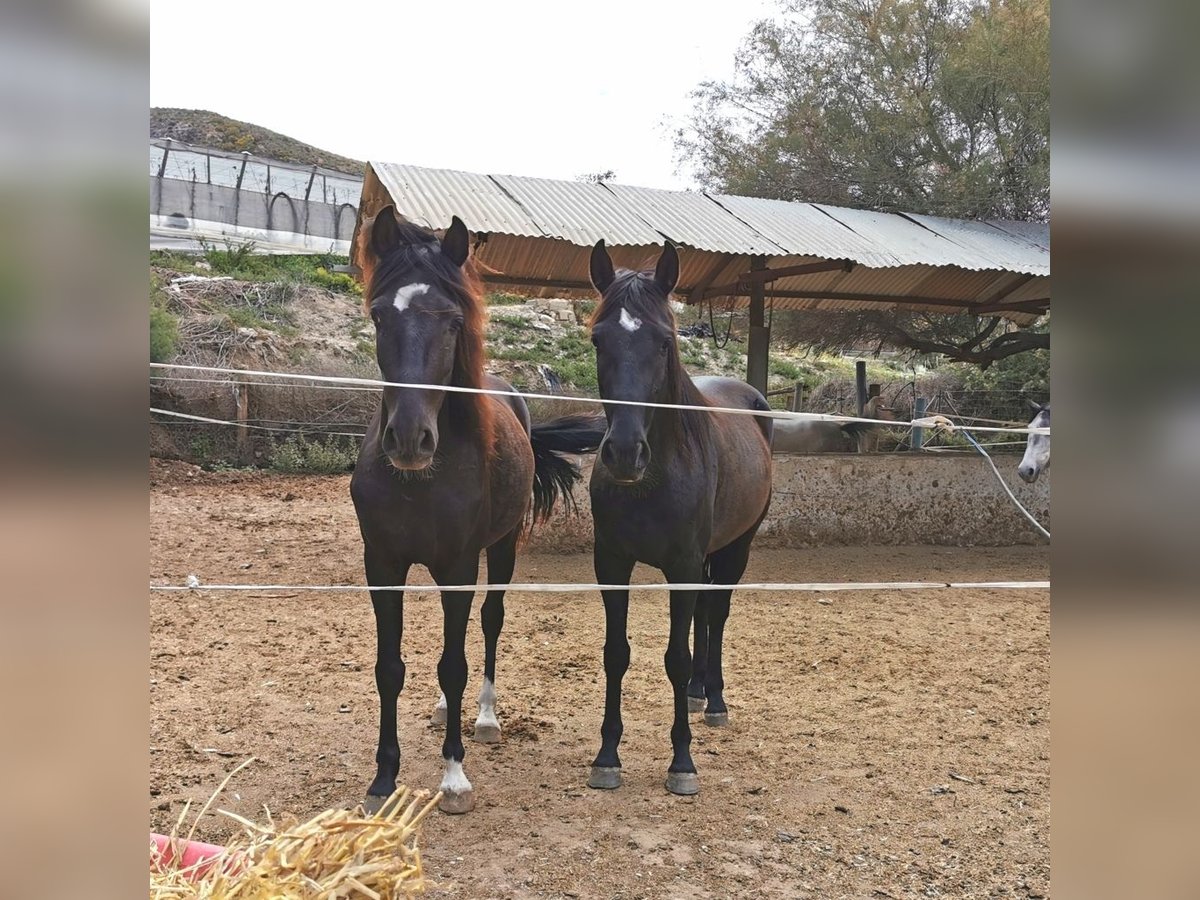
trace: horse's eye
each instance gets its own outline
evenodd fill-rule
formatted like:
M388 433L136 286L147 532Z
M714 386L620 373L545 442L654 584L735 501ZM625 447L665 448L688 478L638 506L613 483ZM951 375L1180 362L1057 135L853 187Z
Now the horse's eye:
M668 338L663 341L660 348L660 353L666 354L669 352L671 345L672 341Z
M450 326L451 330L456 332L462 329L464 325L464 320L461 318L456 318L451 321Z
M378 327L381 323L381 319L380 315L378 311L373 308L370 312L370 317L374 324Z
M590 340L593 347L598 348L598 342L595 334L590 335Z

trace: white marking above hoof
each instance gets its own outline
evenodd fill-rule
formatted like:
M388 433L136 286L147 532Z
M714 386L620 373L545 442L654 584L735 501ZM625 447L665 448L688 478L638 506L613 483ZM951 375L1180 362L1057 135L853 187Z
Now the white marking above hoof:
M495 711L496 695L494 683L486 677L479 696L479 712L475 725L474 740L483 743L495 743L499 741L501 736L501 727Z
M461 762L448 758L443 779L439 788L443 795L438 807L444 812L452 814L459 814L467 812L474 808L475 803L473 788L466 776Z
M447 721L447 702L444 694L442 694L439 699L431 716L431 724L444 726Z

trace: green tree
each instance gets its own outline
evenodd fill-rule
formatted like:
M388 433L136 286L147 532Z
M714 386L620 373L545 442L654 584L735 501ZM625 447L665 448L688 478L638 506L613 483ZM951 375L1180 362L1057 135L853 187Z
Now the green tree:
M675 140L680 155L706 187L754 196L816 201L863 208L977 218L1045 219L1049 209L1049 0L784 0L782 17L757 23L739 54L733 80L703 83L694 93L696 107Z
M1045 220L1049 213L1049 0L783 0L780 17L756 23L737 58L733 79L701 84L694 93L695 108L676 136L676 152L704 187L729 193L955 217ZM938 352L984 365L1022 350L1048 346L1048 333L1015 334L1008 322L919 314L841 313L822 330L824 337L862 343L874 340L920 353Z

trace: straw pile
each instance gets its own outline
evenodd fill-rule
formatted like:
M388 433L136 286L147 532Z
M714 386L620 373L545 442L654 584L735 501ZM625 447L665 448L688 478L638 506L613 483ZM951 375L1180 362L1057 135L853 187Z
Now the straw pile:
M186 806L171 836L170 844L162 851L151 841L150 900L308 900L312 898L389 900L423 893L426 886L417 841L423 819L436 806L441 794L429 798L426 792L413 793L401 786L374 816L355 810L327 810L305 823L276 827L268 812L268 825L262 826L225 810L218 811L240 823L245 833L230 842L222 854L181 867L177 860L182 860L186 841L177 836L187 812ZM196 818L197 823L228 781L228 777Z

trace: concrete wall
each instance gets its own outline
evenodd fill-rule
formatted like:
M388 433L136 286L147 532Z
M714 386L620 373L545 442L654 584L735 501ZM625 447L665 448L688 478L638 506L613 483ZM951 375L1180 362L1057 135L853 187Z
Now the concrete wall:
M774 490L771 508L755 542L760 546L789 547L832 545L895 545L918 544L1002 546L1045 542L1005 495L986 462L980 456L890 453L886 454L832 454L774 457ZM579 515L571 517L556 515L552 522L538 529L530 541L530 548L572 553L592 549L592 529L586 489L579 489ZM1017 454L997 457L996 464L1023 505L1049 529L1050 495L1049 473L1044 473L1034 485L1027 485L1016 476ZM585 467L585 483L590 474L590 459Z
M309 236L328 246L331 242L348 242L352 235L356 217L356 208L350 204L338 205L292 197L279 193L270 196L250 190L163 178L151 177L151 214L169 219L175 217L181 230L192 229L192 223L219 223L283 235L292 234Z

